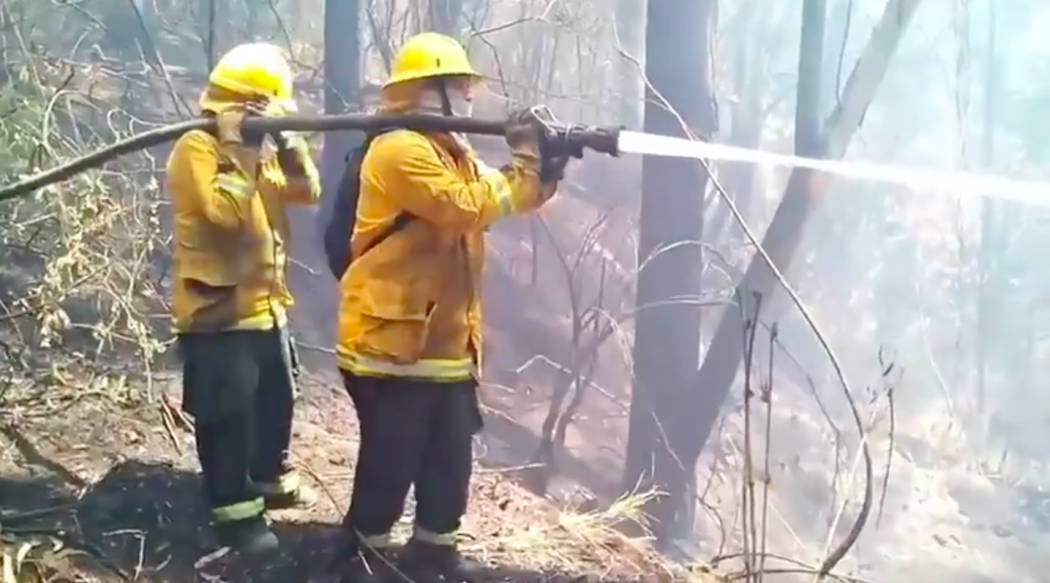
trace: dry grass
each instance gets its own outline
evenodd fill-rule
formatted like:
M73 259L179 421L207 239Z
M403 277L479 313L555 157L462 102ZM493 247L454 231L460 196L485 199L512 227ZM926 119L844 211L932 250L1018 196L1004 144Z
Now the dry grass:
M482 474L475 487L476 506L484 506L495 500L504 509L502 515L472 512L468 533L476 533L472 541L464 546L465 550L493 564L511 565L541 572L589 573L646 576L664 578L671 576L671 570L651 549L646 539L629 537L616 529L620 524L644 522L640 509L649 496L642 494L619 500L605 508L588 512L577 510L562 510L525 492L516 484L498 475Z

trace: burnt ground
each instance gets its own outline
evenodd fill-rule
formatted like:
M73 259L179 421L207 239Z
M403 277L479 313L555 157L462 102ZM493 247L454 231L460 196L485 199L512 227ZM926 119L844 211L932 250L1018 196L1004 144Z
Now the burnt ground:
M356 430L348 400L325 381L313 376L306 383L296 425L294 456L307 481L321 493L321 502L312 510L275 513L272 522L284 545L281 555L253 564L232 555L203 559L216 549L209 539L189 431L172 414L175 378L153 383L154 401L128 405L108 395L52 394L50 402L27 407L10 407L4 412L0 451L0 522L7 549L15 557L20 550L56 576L48 581L141 581L164 583L208 581L289 583L310 581L326 560L342 510L348 501ZM479 466L466 528L465 550L496 567L492 580L519 582L544 581L665 581L672 575L642 542L627 539L610 527L630 513L630 504L615 505L609 510L587 514L571 514L526 491L510 478L510 471L489 465Z

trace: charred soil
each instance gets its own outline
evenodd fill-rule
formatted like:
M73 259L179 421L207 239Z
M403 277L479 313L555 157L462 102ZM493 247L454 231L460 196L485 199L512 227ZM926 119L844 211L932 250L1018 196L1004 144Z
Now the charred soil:
M152 400L127 405L101 395L87 395L75 386L51 394L48 401L30 408L8 407L4 413L0 449L0 531L9 566L20 566L27 582L35 571L47 573L40 581L144 581L162 583L210 581L291 583L310 580L325 563L340 516L348 500L356 434L353 411L343 394L321 377L307 377L297 417L293 457L308 482L321 493L320 503L310 510L275 513L272 520L284 547L281 554L253 564L234 556L214 556L201 498L190 430L178 416L176 377L154 382ZM622 500L599 512L571 513L527 492L510 478L508 470L478 465L463 547L468 553L497 567L493 581L656 581L677 578L641 541L626 538L613 527L617 522L631 518L637 504Z

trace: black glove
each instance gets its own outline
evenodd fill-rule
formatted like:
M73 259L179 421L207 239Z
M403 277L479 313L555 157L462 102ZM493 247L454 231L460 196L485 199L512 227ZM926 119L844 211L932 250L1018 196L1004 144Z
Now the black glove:
M271 134L271 136L279 152L292 152L292 147L290 141L284 132L276 132Z
M533 152L540 157L540 180L546 184L554 183L563 179L568 160L573 156L570 145L558 139L557 128L561 125L547 106L535 106L527 109L516 111L509 116L507 124L507 140L512 149Z
M541 162L540 178L543 183L548 184L559 182L565 178L565 171L570 158L569 156L563 156L555 157L543 156Z
M280 103L263 98L249 101L245 103L244 108L246 116L251 117L258 117L275 118L287 116L290 111ZM270 135L277 147L279 152L289 152L293 150L292 144L287 136L282 132L272 132ZM252 141L258 141L257 145L261 144L265 137L265 135L251 136Z
M293 132L283 131L270 134L278 150L278 153L293 153L298 154L298 146L306 143L304 139Z
M514 155L524 159L537 160L541 157L542 128L529 110L520 110L511 113L508 117L505 126L505 140Z

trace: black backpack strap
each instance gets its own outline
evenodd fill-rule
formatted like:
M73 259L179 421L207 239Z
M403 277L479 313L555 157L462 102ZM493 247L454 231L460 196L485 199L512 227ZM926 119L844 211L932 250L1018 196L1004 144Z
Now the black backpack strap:
M330 216L324 232L324 246L331 272L337 279L341 279L343 275L351 265L391 236L401 231L415 219L407 213L398 214L392 222L371 240L365 248L355 255L352 250L351 239L356 222L361 183L361 168L366 152L375 138L394 129L390 128L367 134L362 144L349 152L346 159L347 164L339 186Z
M379 233L355 256L351 257L350 264L358 260L381 243L393 235L405 229L414 219L412 215L402 212L395 216L394 220Z

